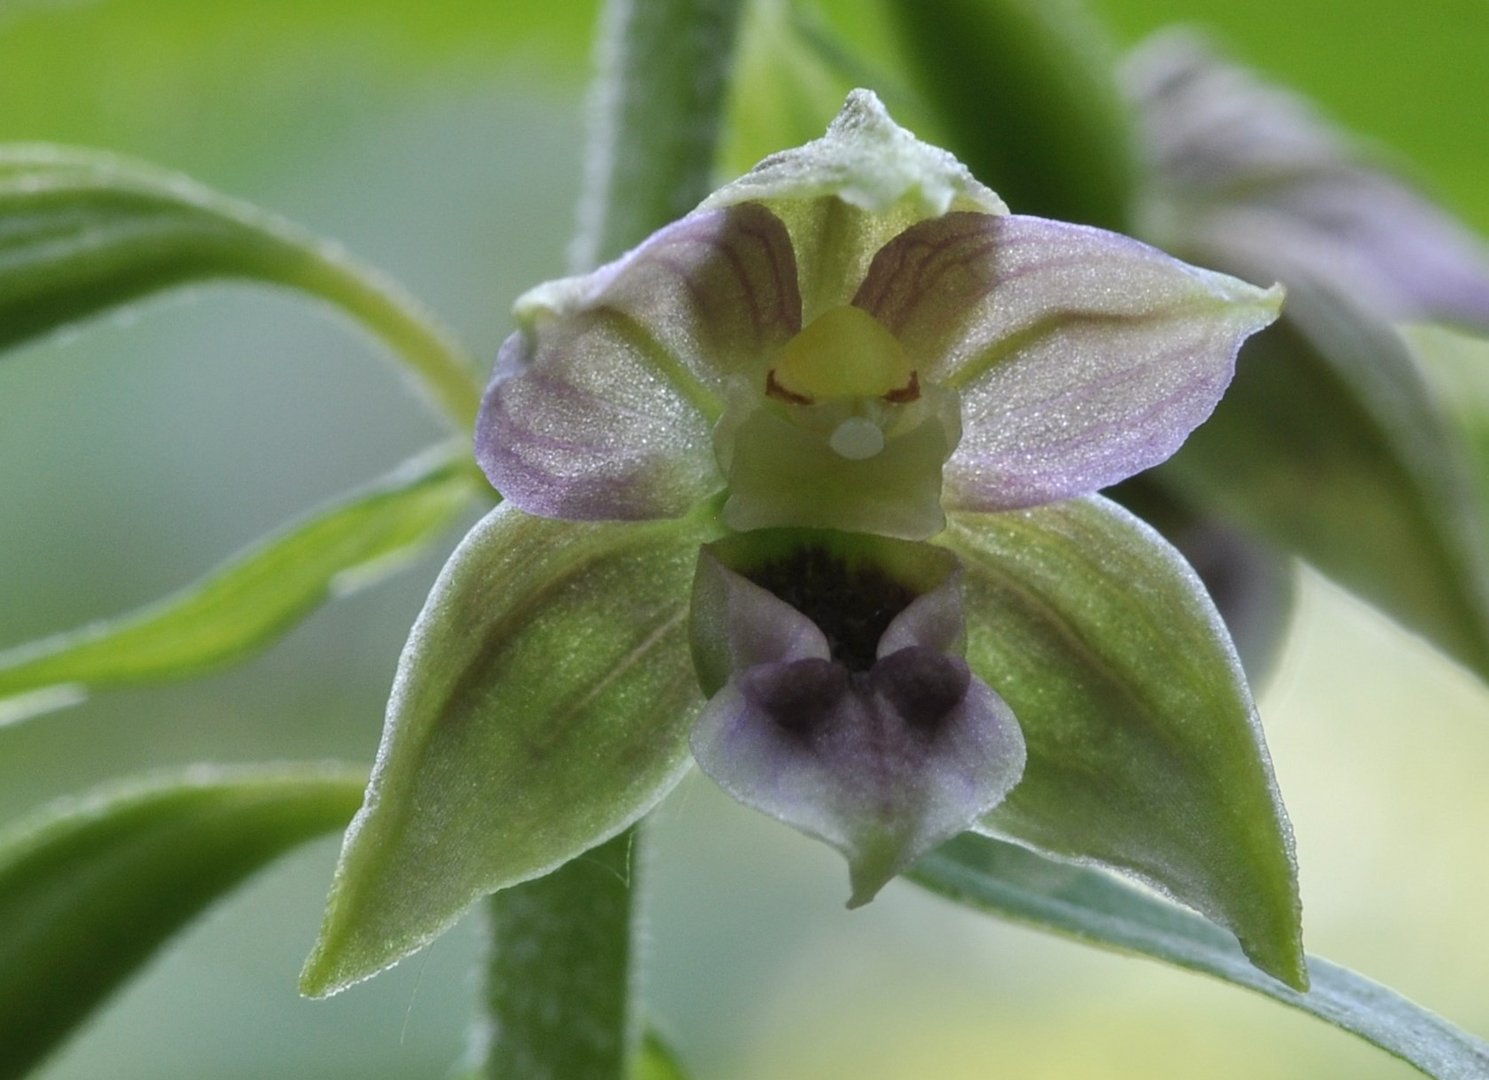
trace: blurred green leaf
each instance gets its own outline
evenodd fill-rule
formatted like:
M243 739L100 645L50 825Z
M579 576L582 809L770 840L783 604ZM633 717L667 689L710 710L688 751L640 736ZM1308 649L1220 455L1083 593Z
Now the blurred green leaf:
M0 1078L24 1075L172 935L209 904L271 860L297 844L344 825L358 803L362 776L321 767L266 766L228 769L197 767L183 774L110 789L48 809L0 837L0 1017Z
M1225 629L1192 569L1156 532L1105 498L1090 497L1014 513L956 514L941 541L963 558L969 664L1012 706L1028 741L1028 760L1022 781L986 822L990 828L1050 852L1122 870L1191 906L1233 931L1255 965L1294 986L1305 985L1291 833L1274 781L1255 708Z
M347 836L320 939L301 979L304 992L320 997L373 975L444 931L478 897L549 872L632 823L663 795L689 765L687 734L702 702L690 661L685 624L697 549L712 534L709 519L595 524L539 519L502 505L475 526L446 565L413 629L399 666L378 758L365 806Z
M1474 336L1439 326L1422 324L1400 327L1412 351L1422 362L1435 401L1441 404L1471 454L1471 469L1481 505L1489 507L1489 338Z
M1355 305L1319 287L1290 286L1285 319L1247 344L1240 357L1236 378L1216 412L1155 475L1192 504L1243 523L1296 553L1428 639L1485 678L1489 678L1489 540L1482 507L1464 469L1463 454L1400 335Z
M1121 230L1130 226L1139 171L1133 126L1115 79L1115 58L1094 19L1077 0L889 0L917 88L934 105L946 131L947 147L1016 211Z
M230 662L264 646L329 597L344 594L379 579L439 534L472 499L478 483L463 449L419 457L359 496L324 510L263 541L181 592L133 613L0 652L0 724L80 700L88 689L184 677Z
M472 426L481 391L469 364L428 312L379 275L353 261L338 247L315 238L262 211L209 190L183 176L101 152L37 144L0 146L0 349L169 288L220 278L245 278L300 290L337 306L383 340L457 426Z
M639 1055L631 1074L632 1080L687 1080L688 1075L675 1054L658 1033L653 1030L646 1030Z
M597 2L585 0L556 4L542 0L444 0L430 6L398 0L261 0L250 6L179 0L91 0L85 3L57 3L52 0L5 0L0 15L0 139L60 139L140 150L215 170L226 153L231 165L252 168L254 150L276 143L302 146L325 142L335 120L369 95L390 109L410 93L409 79L428 79L431 73L473 82L520 64L527 73L577 83L587 74ZM233 137L221 138L226 123Z
M1147 956L1250 989L1358 1035L1439 1080L1479 1080L1489 1074L1489 1045L1380 985L1314 956L1306 960L1312 990L1302 994L1256 971L1225 933L1201 918L1098 872L1049 859L1017 845L965 834L920 862L908 875L926 887L954 901L1031 926L1122 953Z

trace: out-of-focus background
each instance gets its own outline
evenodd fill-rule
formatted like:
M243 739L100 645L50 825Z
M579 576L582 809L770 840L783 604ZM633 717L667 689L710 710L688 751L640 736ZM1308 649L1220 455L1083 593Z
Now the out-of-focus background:
M581 158L581 107L594 5L533 0L261 0L243 5L176 0L0 0L0 138L100 145L179 168L342 241L433 305L483 357L495 354L518 291L563 269ZM732 804L695 776L661 808L653 853L647 1007L700 1080L1063 1078L1400 1078L1417 1074L1352 1038L1242 991L980 918L898 883L864 911L845 912L846 872L837 855ZM0 647L131 607L185 583L266 530L382 472L443 433L376 350L298 298L226 285L200 290L0 357ZM1390 984L1470 1030L1489 1034L1489 868L1489 690L1336 589L1307 574L1286 655L1261 704L1280 782L1296 828L1309 948ZM42 1072L46 1080L441 1077L457 1061L469 1012L475 927L466 924L385 976L324 1003L298 1000L294 977L316 930L337 844L327 839L283 861L197 924ZM76 709L0 730L0 820L105 779L191 761L337 758L371 762L396 652L445 551L439 550L384 586L324 609L279 645L237 670L176 687L106 694ZM1489 232L1488 7L1480 0L1253 0L1104 0L1094 6L1124 43L1175 19L1211 26L1239 57L1315 96L1336 118L1394 150L1460 216ZM768 49L782 9L764 2L751 49ZM801 100L798 121L820 130L832 102ZM746 142L770 138L744 96L739 113Z

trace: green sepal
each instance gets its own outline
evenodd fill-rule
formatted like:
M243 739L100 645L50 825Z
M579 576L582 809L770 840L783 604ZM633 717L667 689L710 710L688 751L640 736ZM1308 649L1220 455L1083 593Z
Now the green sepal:
M931 105L946 131L946 145L982 180L997 189L1015 212L1129 232L1141 172L1133 122L1117 85L1114 54L1096 22L1077 0L887 0L917 89Z
M1156 532L1115 504L1094 495L1021 512L952 515L952 527L941 540L963 560L968 659L972 669L1010 704L1024 732L1029 752L1023 780L984 822L989 829L1057 855L1092 862L1131 874L1233 931L1255 965L1295 987L1306 986L1291 832L1278 794L1253 703L1223 623L1191 568Z
M1472 486L1463 448L1430 394L1408 346L1394 330L1344 298L1316 286L1290 285L1287 318L1249 343L1239 359L1236 379L1214 415L1155 476L1193 505L1242 523L1302 557L1484 677L1489 679L1489 541L1483 502Z
M1392 991L1353 972L1315 956L1306 957L1310 988L1305 994L1257 971L1223 931L1190 913L1097 871L1046 858L1021 846L965 834L921 861L907 876L953 901L1101 948L1148 957L1250 989L1356 1035L1440 1080L1475 1080L1489 1074L1489 1045Z
M653 1029L648 1029L643 1033L642 1043L630 1073L630 1080L687 1080L688 1074L672 1047Z
M1149 470L1103 492L1155 528L1195 570L1225 622L1251 687L1259 688L1272 675L1281 656L1295 602L1296 586L1294 560L1258 535L1183 502Z
M284 851L326 832L343 827L356 808L363 778L362 773L324 766L261 766L226 768L198 766L181 773L108 788L52 807L8 830L0 842L0 1026L0 1078L21 1077L57 1045L167 940L204 908Z
M371 976L437 936L484 894L543 875L627 827L655 804L689 766L687 734L702 703L689 655L686 625L689 591L699 544L713 536L712 513L656 523L577 523L536 518L502 505L477 524L447 563L412 631L396 677L378 759L362 810L348 832L321 936L301 978L304 993L322 997Z
M0 652L0 726L76 701L96 689L188 677L233 662L270 643L324 601L372 584L413 556L469 505L481 484L464 453L441 449L412 460L358 496L327 508L264 540L185 589L142 609Z
M250 279L303 291L339 307L384 341L458 427L471 427L481 390L467 361L429 313L385 278L352 260L344 251L252 206L217 193L181 175L104 152L41 144L0 145L0 349L173 287L222 278Z

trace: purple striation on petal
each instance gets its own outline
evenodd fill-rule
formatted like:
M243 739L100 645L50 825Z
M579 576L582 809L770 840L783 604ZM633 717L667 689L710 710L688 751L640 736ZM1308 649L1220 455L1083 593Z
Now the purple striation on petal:
M1004 798L1021 776L1025 758L1024 738L1008 705L946 648L961 640L962 623L956 575L911 602L887 625L868 670L857 670L829 652L826 638L794 607L720 563L706 549L701 556L694 618L710 604L727 611L731 675L706 706L692 737L694 756L701 768L735 798L839 849L850 862L853 907L867 902L889 880L934 847L967 828Z
M1303 98L1222 60L1199 38L1187 33L1164 33L1142 46L1129 61L1126 80L1142 121L1160 193L1152 209L1155 227L1177 250L1239 273L1258 272L1292 283L1313 280L1351 297L1362 307L1398 319L1431 318L1489 329L1489 247L1419 192L1371 160L1380 156L1336 129Z
M1275 319L1281 296L1181 262L1153 248L1115 233L1030 217L953 213L909 228L879 252L854 301L894 332L925 380L955 387L963 399L963 437L944 470L947 507L984 510L1018 509L1093 492L1167 459L1214 407L1232 377L1240 342Z
M477 422L476 457L495 487L520 509L542 516L577 519L640 519L677 516L722 485L712 449L712 427L720 412L724 379L752 367L801 328L794 258L784 226L761 206L741 206L725 210L698 212L657 232L635 250L589 275L544 285L521 299L516 309L522 327L504 343Z

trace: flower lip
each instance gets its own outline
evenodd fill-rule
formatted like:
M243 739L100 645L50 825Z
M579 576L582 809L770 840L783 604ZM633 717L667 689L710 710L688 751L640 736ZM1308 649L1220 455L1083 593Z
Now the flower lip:
M759 666L747 670L740 678L741 690L749 703L767 714L783 729L807 736L850 690L850 674L841 663L818 657L809 657L799 660Z
M866 902L891 878L933 847L973 824L1006 796L1022 773L1027 750L1007 703L972 673L960 655L965 631L959 591L960 565L952 552L929 544L815 530L775 529L733 536L706 546L700 555L691 622L700 679L710 699L693 732L692 745L698 765L734 797L838 848L849 861L853 907Z
M827 642L830 657L851 673L865 673L873 666L880 640L890 624L915 598L914 590L871 563L852 564L831 549L805 545L743 575L801 613L821 630Z
M933 735L952 711L964 701L971 682L970 668L961 657L949 656L922 645L911 645L881 657L869 673L869 681L873 690L884 698L909 728Z

